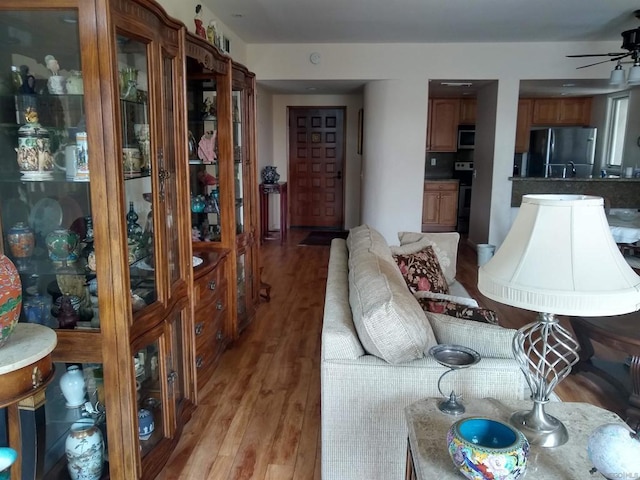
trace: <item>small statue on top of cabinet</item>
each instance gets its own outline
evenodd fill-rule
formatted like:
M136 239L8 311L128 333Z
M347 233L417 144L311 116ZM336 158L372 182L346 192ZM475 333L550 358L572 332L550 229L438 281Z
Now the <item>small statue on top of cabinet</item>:
M195 10L196 14L194 18L195 27L196 35L201 37L207 39L207 35L203 23L201 16L201 8L202 8L201 4L197 4Z

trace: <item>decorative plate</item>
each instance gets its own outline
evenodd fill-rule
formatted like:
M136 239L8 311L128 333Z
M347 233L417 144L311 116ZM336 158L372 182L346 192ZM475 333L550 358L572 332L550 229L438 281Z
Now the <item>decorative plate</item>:
M45 236L52 231L60 227L63 219L63 211L61 206L56 200L46 197L38 201L33 207L29 215L29 224L34 231L41 236Z

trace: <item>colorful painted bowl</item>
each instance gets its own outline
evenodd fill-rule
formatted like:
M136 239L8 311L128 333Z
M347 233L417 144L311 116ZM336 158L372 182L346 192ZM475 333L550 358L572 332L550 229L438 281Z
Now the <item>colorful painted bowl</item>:
M20 277L18 271L15 266L7 256L0 254L0 347L6 343L12 333L15 326L19 319L22 303L22 289Z
M514 480L522 477L525 472L527 459L529 454L529 443L522 433L508 424L486 418L470 417L458 421L452 425L447 436L448 450L454 464L465 477L471 480Z
M8 447L0 447L0 480L10 480L10 468L12 464L16 461L18 455L16 450Z

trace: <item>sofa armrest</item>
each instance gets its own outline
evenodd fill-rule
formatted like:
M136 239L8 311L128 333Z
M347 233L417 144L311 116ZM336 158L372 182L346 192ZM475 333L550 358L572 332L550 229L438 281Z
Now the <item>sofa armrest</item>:
M424 312L430 323L439 344L457 344L476 350L483 357L513 359L512 343L516 330L504 328L496 325L455 318L447 315L429 312Z

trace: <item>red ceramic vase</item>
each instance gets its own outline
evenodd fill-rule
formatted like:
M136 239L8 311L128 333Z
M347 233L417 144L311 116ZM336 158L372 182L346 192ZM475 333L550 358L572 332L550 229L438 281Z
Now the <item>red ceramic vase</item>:
M22 299L22 288L19 273L14 265L7 256L0 254L0 347L6 343L18 321L21 309Z

